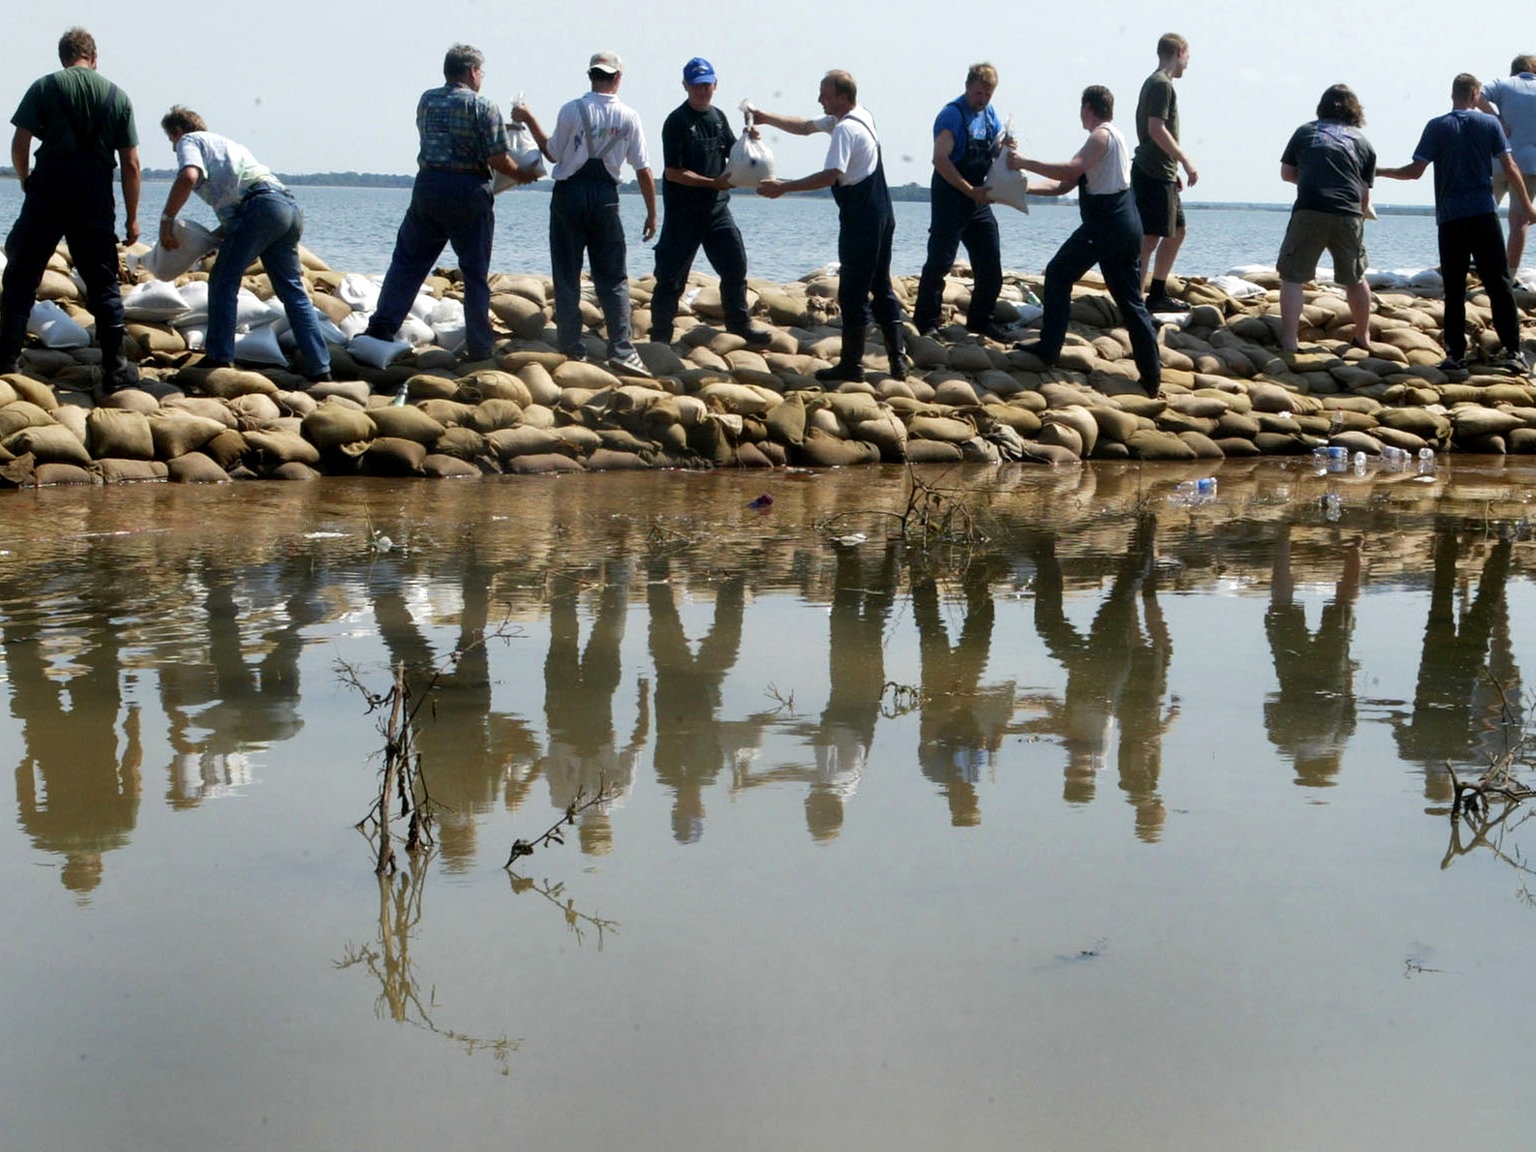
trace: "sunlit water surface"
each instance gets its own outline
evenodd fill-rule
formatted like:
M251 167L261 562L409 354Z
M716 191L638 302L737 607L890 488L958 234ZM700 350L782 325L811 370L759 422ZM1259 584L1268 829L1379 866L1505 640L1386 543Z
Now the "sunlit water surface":
M1536 613L1527 515L1536 472L1515 462L1454 460L1434 475L1317 476L1307 462L1222 466L1216 501L1190 507L1172 490L1190 468L986 469L925 474L944 500L917 499L908 526L970 489L954 546L916 552L885 545L909 505L903 472L605 475L430 484L363 481L7 493L0 500L0 746L15 769L0 782L6 930L0 934L0 1061L6 1150L221 1148L1243 1149L1520 1147L1528 1137L1536 923L1518 811L1482 839L1449 819L1450 765L1469 778L1521 735ZM383 693L401 662L429 703L418 714L423 772L441 809L435 849L381 882L358 822L375 792L383 739L358 687ZM504 869L514 839L533 839L602 787L612 792L554 843Z

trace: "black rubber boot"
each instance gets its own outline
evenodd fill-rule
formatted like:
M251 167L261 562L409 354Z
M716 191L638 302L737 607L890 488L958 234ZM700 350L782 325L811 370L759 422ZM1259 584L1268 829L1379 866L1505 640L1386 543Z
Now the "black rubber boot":
M817 380L824 383L835 382L860 381L864 380L863 358L866 344L867 325L849 326L843 327L841 355L838 363L830 368L819 370L815 375Z
M15 372L18 367L19 357L26 341L28 316L24 313L18 316L5 316L0 322L0 374Z
M107 328L98 332L98 339L102 357L102 367L103 388L107 394L136 386L140 380L137 366L128 360L123 351L125 332L120 328Z
M907 365L903 327L898 323L882 325L882 331L887 353L890 377L901 382L907 379Z

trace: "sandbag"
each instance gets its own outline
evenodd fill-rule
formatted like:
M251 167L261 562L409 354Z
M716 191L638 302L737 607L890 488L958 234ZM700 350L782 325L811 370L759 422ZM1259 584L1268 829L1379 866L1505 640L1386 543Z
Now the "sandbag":
M167 465L159 460L103 458L95 461L95 470L105 483L112 484L139 482L164 482L168 477Z
M774 158L765 141L748 130L743 132L737 139L730 152L724 172L731 186L741 188L757 188L762 181L772 179L775 171Z
M410 350L411 344L401 340L388 341L362 333L352 337L347 346L347 352L356 360L366 365L379 369L387 368L393 361Z
M231 479L227 472L211 458L203 453L194 451L166 461L168 479L175 483L228 483Z
M77 322L59 305L51 300L38 299L28 316L27 331L38 337L45 347L53 349L88 347L92 341L86 329Z
M189 306L176 286L161 279L154 279L136 285L121 298L125 319L131 321L167 323L189 311Z
M149 460L155 456L155 448L149 419L142 413L117 409L98 407L88 413L86 422L88 433L87 441L92 455L99 459L110 458Z
M984 183L992 203L1006 205L1028 214L1027 175L1024 171L1010 169L1008 159L1015 153L1012 148L1003 148L995 156Z
M157 281L171 281L191 270L194 265L218 247L219 240L216 234L197 221L177 218L172 229L178 245L175 249L165 249L158 242L142 255L129 255L127 262L130 270L146 272Z

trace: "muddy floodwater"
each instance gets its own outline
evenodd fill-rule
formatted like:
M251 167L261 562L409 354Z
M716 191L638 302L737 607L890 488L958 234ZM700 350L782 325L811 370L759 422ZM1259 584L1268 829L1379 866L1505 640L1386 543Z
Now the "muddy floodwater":
M760 474L616 474L430 483L361 480L1 493L0 825L0 1145L9 1151L253 1149L1427 1149L1528 1147L1536 1008L1536 849L1522 804L1453 822L1452 788L1519 747L1536 653L1535 469L1516 460L1452 457L1431 473L1321 473L1310 459L1192 467L990 468L928 473L914 494L902 469ZM381 880L359 822L377 793L384 740L365 693L386 693L397 665L422 700L415 748L437 812L435 845ZM555 842L505 867L514 841L533 840L603 789ZM1210 475L1214 496L1176 487Z

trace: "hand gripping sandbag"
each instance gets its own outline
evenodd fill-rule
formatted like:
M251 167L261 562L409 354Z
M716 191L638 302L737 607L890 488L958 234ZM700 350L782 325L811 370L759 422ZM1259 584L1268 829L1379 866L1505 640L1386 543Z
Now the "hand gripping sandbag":
M991 202L1009 206L1028 214L1027 188L1028 182L1026 172L1010 169L1008 159L1015 154L1013 147L1004 147L999 151L992 164L984 183L989 192ZM1014 137L1011 117L1009 117L1004 130L1005 139L1011 141Z
M731 187L755 188L764 180L773 179L775 168L772 153L764 141L753 135L750 103L744 99L739 106L745 118L746 127L733 146L727 161L725 172Z
M190 270L194 265L218 247L219 239L216 234L197 222L178 218L171 227L179 245L174 249L166 249L157 244L141 255L129 257L130 268L147 272L156 280L171 281Z
M544 158L528 125L509 120L506 126L508 154L518 168L537 179L546 173ZM516 182L503 173L493 172L493 194L498 195L516 186ZM519 93L512 106L514 110L526 104L523 94Z

